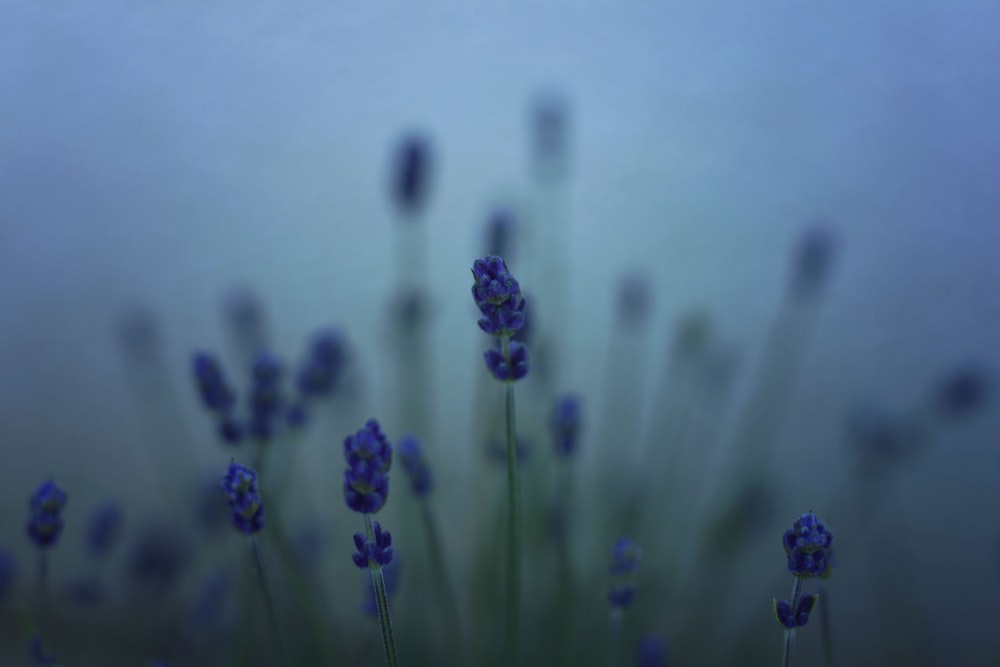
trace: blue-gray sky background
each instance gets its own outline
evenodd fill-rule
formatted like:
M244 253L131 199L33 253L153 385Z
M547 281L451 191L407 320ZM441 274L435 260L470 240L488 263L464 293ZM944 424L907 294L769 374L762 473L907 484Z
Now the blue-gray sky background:
M296 355L310 332L327 323L345 324L370 378L370 408L378 414L388 375L383 363L385 301L392 287L392 211L386 199L387 160L394 140L411 127L425 128L433 137L438 167L428 220L437 321L435 335L444 440L461 449L479 365L468 268L481 250L481 226L492 201L523 196L529 183L527 125L529 103L540 89L561 89L571 104L573 160L570 190L573 357L601 360L610 324L614 280L626 270L643 270L654 279L656 341L694 304L712 312L720 337L734 342L751 365L786 286L789 252L803 223L820 214L835 223L843 245L781 448L788 471L823 470L814 483L832 485L842 472L841 420L849 405L867 396L899 410L918 401L944 371L970 358L1000 369L1000 40L997 2L813 2L787 1L383 3L145 2L3 0L0 4L0 477L0 541L25 553L21 513L35 484L51 474L72 494L67 537L79 540L79 518L113 486L140 506L153 506L138 451L141 438L113 333L115 318L133 303L148 306L159 316L177 387L187 390L190 351L226 346L218 303L234 286L251 285L267 303L278 349ZM932 454L901 486L893 511L905 511L916 543L938 546L921 562L925 603L959 614L972 590L998 587L998 413L992 410ZM984 590L979 616L945 630L944 644L972 642L1000 613ZM192 432L204 442L206 465L229 458L212 441L193 395L183 394ZM566 383L598 401L601 363L574 365ZM808 504L816 493L800 475L792 494Z

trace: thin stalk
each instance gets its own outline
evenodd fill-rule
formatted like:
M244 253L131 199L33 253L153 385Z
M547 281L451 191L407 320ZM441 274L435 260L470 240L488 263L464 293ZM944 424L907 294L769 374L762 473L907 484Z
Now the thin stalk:
M48 583L49 575L49 559L47 549L39 549L37 589L39 609L39 623L45 631L46 630L49 601L49 587Z
M821 632L825 663L826 667L834 667L835 662L834 659L828 595L826 587L822 586L819 595L820 611Z
M570 466L571 460L564 460L558 472L558 492L556 498L556 521L560 522L555 534L555 548L557 576L557 601L556 608L559 612L559 664L569 664L569 659L572 636L572 614L568 611L575 609L573 597L573 571L569 546L571 518L569 514L573 505L573 472Z
M611 621L611 632L608 646L607 667L617 667L620 650L622 630L622 610L619 608L613 608L610 615Z
M259 581L267 610L272 632L279 649L279 664L286 667L289 663L287 657L287 650L280 630L273 598L269 584L261 548L256 537L251 536L250 540Z
M791 667L793 662L795 630L790 628L786 628L784 634L784 649L783 654L782 667ZM802 579L799 577L795 577L790 602L790 607L793 614L797 608L802 591Z
M369 567L376 600L379 619L382 632L383 644L388 667L397 667L397 661L396 648L391 625L391 620L389 612L388 599L381 566L369 559ZM366 535L369 541L374 541L374 532L370 515L364 513L364 519Z
M505 385L506 413L506 426L509 510L508 515L508 582L506 615L507 627L507 647L510 658L506 664L515 667L520 664L520 657L518 615L520 604L521 572L520 555L520 513L518 487L518 466L516 440L516 420L513 382L507 381ZM502 353L505 360L510 361L510 341L508 336L501 337Z
M457 663L464 664L464 635L455 595L448 576L444 561L444 553L441 543L440 533L429 503L426 498L421 503L421 507L426 531L428 536L428 544L434 575L437 580L437 588L442 594L449 625L451 626L457 641Z

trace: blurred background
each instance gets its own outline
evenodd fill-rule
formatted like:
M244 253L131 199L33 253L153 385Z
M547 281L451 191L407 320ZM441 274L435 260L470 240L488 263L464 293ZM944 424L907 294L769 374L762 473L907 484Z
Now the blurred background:
M16 564L0 593L3 664L31 664L22 620L33 603L36 551L25 533L29 496L49 477L67 492L66 529L50 558L54 605L46 642L65 664L220 664L227 650L241 623L212 639L157 635L156 627L179 626L207 573L241 568L245 544L232 529L210 538L193 525L199 490L248 451L221 443L190 376L194 352L216 353L236 386L246 385L254 344L298 364L315 332L336 326L350 343L344 389L317 409L284 469L295 488L286 516L290 532L316 528L325 623L345 664L379 664L378 624L358 611L366 592L349 556L360 520L343 505L341 442L374 415L394 442L410 430L422 436L438 481L434 500L474 664L491 664L491 596L474 585L491 564L478 556L504 506L502 471L487 456L502 398L481 361L487 340L469 294L473 259L495 251L491 223L501 212L514 220L505 254L539 324L530 377L518 388L524 434L533 447L523 466L526 513L542 515L560 465L546 428L555 397L569 391L580 397L583 415L570 524L575 619L562 632L604 662L607 564L614 538L628 527L644 550L635 606L626 613L621 664L633 664L639 637L663 635L678 664L776 664L782 641L770 604L791 589L779 536L810 508L830 523L839 547L827 612L838 664L989 665L998 661L1000 415L992 393L1000 360L1000 130L1000 45L995 2L887 2L864 5L788 2L569 2L343 6L219 1L212 4L6 1L0 4L0 381L0 545ZM383 523L395 533L401 562L414 555L410 588L403 569L394 616L404 663L460 664L434 653L446 632L423 634L425 547L408 513L404 473L397 469ZM131 590L137 540L174 531L185 555L153 627L123 631L119 619L143 615L162 594ZM545 530L529 527L526 647L545 646ZM89 516L107 499L121 503L121 544L101 564L83 554ZM414 210L394 188L400 145L415 137L428 153L426 192ZM822 632L812 624L798 633L802 664L820 664ZM98 572L101 599L81 602L74 583ZM409 326L398 307L412 293L422 295Z

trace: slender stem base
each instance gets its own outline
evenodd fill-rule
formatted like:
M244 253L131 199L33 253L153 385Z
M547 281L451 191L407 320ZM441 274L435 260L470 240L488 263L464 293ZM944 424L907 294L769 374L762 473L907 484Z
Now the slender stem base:
M447 621L456 640L455 645L456 655L460 664L464 664L465 654L465 642L463 629L455 595L448 574L439 530L433 513L428 501L425 497L421 503L421 508L428 539L428 546L437 586L442 595L442 600L447 617Z
M273 636L279 651L279 664L285 667L289 664L287 650L280 629L273 599L259 542L255 536L251 536L250 540L259 581L267 610L269 622Z
M620 650L622 630L622 613L621 609L616 608L611 611L611 633L608 646L607 667L617 667Z
M397 667L397 659L396 648L392 629L388 603L388 598L381 566L369 559L369 568L376 600L378 614L381 628L386 661L389 667ZM364 519L366 535L369 541L374 541L374 531L370 515L364 513Z
M508 517L508 582L506 616L507 632L507 647L509 658L506 664L515 667L520 664L519 628L518 621L520 602L521 576L520 549L520 514L518 480L518 462L516 436L516 420L513 382L507 381L505 385L506 427L509 508ZM510 357L510 341L508 337L502 337L502 354L509 363Z

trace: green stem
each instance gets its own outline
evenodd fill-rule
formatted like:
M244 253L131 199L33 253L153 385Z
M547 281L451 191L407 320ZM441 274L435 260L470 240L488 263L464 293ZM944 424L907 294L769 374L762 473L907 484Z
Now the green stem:
M622 610L619 608L614 608L611 613L611 634L608 649L607 663L608 667L616 667L620 650L622 630Z
M823 586L820 591L819 597L820 609L821 632L825 661L826 667L834 667L835 662L834 660L828 596L827 588Z
M516 439L516 419L513 381L506 381L505 386L506 414L506 426L509 510L508 517L508 583L506 617L507 627L507 646L510 658L506 664L515 667L520 664L520 655L518 618L520 605L521 573L520 552L520 514L518 484L518 461ZM503 357L510 366L510 338L504 335L501 339Z
M464 635L455 595L448 576L440 536L434 516L426 497L421 503L423 518L427 534L431 561L438 588L442 595L449 624L456 636L457 663L464 664Z
M38 594L39 624L42 628L42 632L48 630L49 586L48 582L49 576L49 561L48 550L44 548L39 550L38 571L38 579L37 584Z
M784 649L783 654L782 667L791 667L793 662L795 630L790 628L786 628L784 634ZM790 602L791 613L794 615L798 607L799 601L802 591L802 579L795 576Z
M275 606L268 580L262 552L258 541L254 535L250 539L255 564L271 627L272 633L279 650L279 665L288 666L287 652L278 622Z
M369 568L376 599L378 614L382 633L383 643L387 664L391 667L397 667L396 647L393 635L387 595L381 566L369 559ZM365 531L368 540L373 542L375 538L370 514L364 514Z

